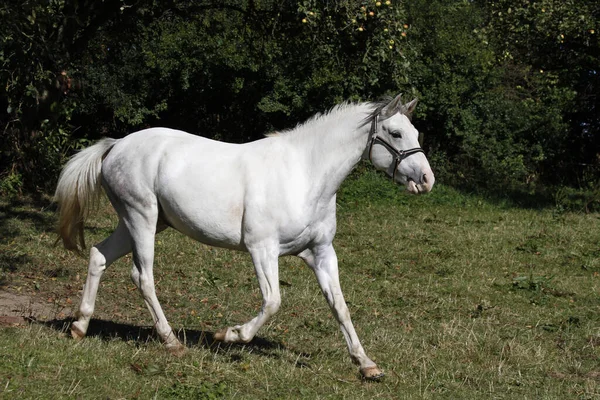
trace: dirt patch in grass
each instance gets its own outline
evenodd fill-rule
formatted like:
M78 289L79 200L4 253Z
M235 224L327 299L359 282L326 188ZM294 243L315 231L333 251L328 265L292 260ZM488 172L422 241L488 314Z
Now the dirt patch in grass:
M24 325L33 320L46 320L60 318L64 318L72 314L72 308L61 306L49 301L25 294L19 294L0 289L0 326L13 326Z

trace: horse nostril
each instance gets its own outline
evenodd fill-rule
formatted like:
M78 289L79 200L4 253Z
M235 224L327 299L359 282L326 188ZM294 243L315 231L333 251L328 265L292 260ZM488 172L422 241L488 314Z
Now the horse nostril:
M423 174L422 178L422 182L425 184L427 184L428 180L427 175L425 174Z

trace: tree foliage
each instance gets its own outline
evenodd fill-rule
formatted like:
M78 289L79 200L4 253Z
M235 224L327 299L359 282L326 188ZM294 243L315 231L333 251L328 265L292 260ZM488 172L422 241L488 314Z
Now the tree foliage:
M542 185L566 184L576 187L597 185L600 162L598 94L598 36L599 6L594 1L520 0L483 1L417 0L409 2L370 0L345 0L334 2L307 0L277 2L270 0L221 1L29 0L17 5L0 5L0 79L1 126L4 138L0 163L0 190L5 192L21 190L50 190L67 155L101 136L121 137L143 127L163 125L218 139L236 142L252 141L268 131L287 128L344 100L374 100L385 94L403 93L422 99L415 124L427 134L426 149L442 181L459 186L536 190Z
M506 1L493 2L414 1L410 7L419 36L416 40L418 59L413 75L427 105L425 120L428 128L445 136L437 145L436 156L441 158L447 173L462 184L481 185L497 185L501 188L536 187L538 183L578 185L597 183L599 144L598 129L594 125L597 118L589 91L598 87L598 81L574 79L575 75L595 75L594 62L578 63L577 58L595 58L597 67L598 41L591 21L584 27L579 26L580 53L571 54L564 42L564 34L549 32L557 26L575 26L575 19L583 17L561 2ZM555 11L553 21L528 19L545 15L551 8ZM576 115L579 104L587 103L587 115ZM587 20L599 22L591 10L583 10Z
M576 178L593 184L593 174L598 172L598 158L600 154L600 113L598 91L600 87L600 42L598 34L600 19L600 3L590 0L566 1L548 0L536 2L523 1L519 2L503 0L482 3L487 16L486 28L492 37L499 57L507 64L514 65L517 72L515 87L517 96L532 105L541 105L552 112L545 120L539 121L537 141L543 149L545 160L543 164L544 171L551 174L564 183ZM552 125L547 122L552 118L563 124L562 130L552 129Z

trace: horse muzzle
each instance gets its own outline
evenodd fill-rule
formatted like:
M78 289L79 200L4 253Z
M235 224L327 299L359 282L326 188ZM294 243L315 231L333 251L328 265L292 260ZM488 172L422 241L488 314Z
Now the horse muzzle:
M407 178L406 187L409 192L413 194L421 194L426 193L431 191L435 181L434 173L430 170L422 175L418 182L411 178Z

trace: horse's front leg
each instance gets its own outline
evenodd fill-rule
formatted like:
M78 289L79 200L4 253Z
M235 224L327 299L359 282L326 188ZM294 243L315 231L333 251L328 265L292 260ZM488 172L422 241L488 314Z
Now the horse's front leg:
M384 374L370 358L366 354L359 340L351 320L349 311L340 287L339 278L337 257L333 245L329 244L328 245L320 246L304 251L299 255L315 273L317 279L323 293L335 317L339 324L347 344L350 355L353 362L359 365L360 372L365 379L374 380L382 378Z
M256 274L263 299L262 307L258 315L250 321L242 325L226 328L215 333L214 338L219 341L245 343L250 342L262 325L273 315L278 311L281 301L279 285L278 262L278 249L275 245L268 247L263 247L249 250L255 267Z

